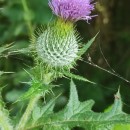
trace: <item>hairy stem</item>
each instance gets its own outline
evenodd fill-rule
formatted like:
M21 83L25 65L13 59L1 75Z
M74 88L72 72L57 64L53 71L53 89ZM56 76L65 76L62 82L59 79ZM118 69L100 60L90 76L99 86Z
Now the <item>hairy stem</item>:
M13 130L13 126L10 124L8 116L6 114L0 110L0 130Z
M24 130L24 128L26 124L30 117L31 113L35 106L40 97L40 94L37 94L34 98L30 99L29 103L20 121L17 127L16 126L16 130Z
M2 99L1 94L0 92L0 130L13 130L13 126L11 125L9 117L9 113L4 107L5 105Z

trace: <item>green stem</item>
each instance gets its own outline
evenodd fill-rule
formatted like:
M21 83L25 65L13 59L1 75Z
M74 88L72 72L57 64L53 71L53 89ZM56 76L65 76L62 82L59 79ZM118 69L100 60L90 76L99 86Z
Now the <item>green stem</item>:
M30 117L31 113L35 106L40 97L40 94L37 94L34 98L30 99L29 103L20 121L17 127L16 126L16 130L24 130L24 128L26 124Z
M3 103L2 98L0 94L0 130L2 129L3 130L13 130L13 126L11 125L9 117L8 112L4 107L4 101ZM1 90L0 89L0 91L1 91Z
M22 0L22 5L25 13L24 18L28 28L30 37L31 37L31 39L32 41L34 37L33 36L33 30L31 22L29 16L30 18L30 12L28 7L27 4L26 0Z
M9 123L9 119L8 118L4 113L0 111L0 130L2 129L3 130L13 130L13 126Z

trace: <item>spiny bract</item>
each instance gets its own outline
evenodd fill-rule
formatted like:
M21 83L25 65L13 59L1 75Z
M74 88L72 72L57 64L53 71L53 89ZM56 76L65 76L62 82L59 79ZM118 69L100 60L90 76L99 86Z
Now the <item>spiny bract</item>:
M65 21L58 20L58 22L53 25L54 26L49 27L39 36L37 40L36 47L38 55L42 60L43 62L52 67L59 67L70 66L74 61L77 56L78 49L78 45L76 36L75 32L73 28L73 24L68 22L63 22Z

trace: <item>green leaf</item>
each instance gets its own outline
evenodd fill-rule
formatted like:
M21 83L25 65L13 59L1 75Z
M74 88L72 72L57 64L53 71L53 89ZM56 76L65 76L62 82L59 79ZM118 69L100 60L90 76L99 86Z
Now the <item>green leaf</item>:
M0 57L3 57L3 55L6 55L2 53L5 53L5 51L7 56L9 55L9 52L9 50L14 46L11 44L7 44L9 45L5 45L1 47L0 48ZM8 51L7 53L6 50L7 51Z
M9 44L1 47L0 48L0 54L7 50L8 50L14 46L11 44Z
M55 98L51 100L43 107L41 107L37 105L34 109L32 113L32 117L34 122L36 122L40 117L44 116L45 113L46 115L49 114L53 113L53 109L55 105L55 100L58 98Z
M95 40L96 36L97 38L98 33L89 41L88 42L88 43L83 46L80 50L78 54L79 57L81 57L90 47Z
M87 82L94 84L97 84L81 76L73 74L69 72L65 72L65 70L63 73L64 75L73 79L75 79Z
M115 126L114 126L113 130L130 130L130 125L117 125Z
M31 83L29 83L31 86L27 92L20 97L17 101L22 101L30 98L35 96L36 95L40 93L41 95L45 95L45 93L48 93L52 88L53 87L55 86L51 85L46 85L41 82L36 80L32 80Z
M115 101L111 109L108 111L104 113L97 113L92 111L92 107L94 103L92 100L84 101L86 102L81 102L79 101L77 92L75 84L74 84L72 80L70 86L71 86L70 91L70 97L68 102L65 108L62 110L56 113L54 113L52 109L53 107L51 107L51 110L49 109L50 103L46 105L43 109L48 108L43 114L41 118L37 119L34 124L30 122L27 127L26 125L26 130L30 130L43 128L47 130L71 130L72 128L77 126L80 127L84 128L86 130L112 130L113 125L120 124L126 124L130 123L130 115L127 114L122 111L122 103L121 98L119 92L115 95ZM51 106L54 106L55 102L54 99L51 104L54 104ZM46 112L49 111L51 112Z

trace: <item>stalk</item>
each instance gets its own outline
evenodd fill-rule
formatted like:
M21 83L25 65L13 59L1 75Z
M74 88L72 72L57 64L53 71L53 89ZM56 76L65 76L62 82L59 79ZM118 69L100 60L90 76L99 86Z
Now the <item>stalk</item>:
M22 5L25 13L24 18L24 19L26 23L28 28L29 34L32 40L34 39L33 35L33 31L32 24L29 17L30 15L30 13L26 0L22 0Z
M13 126L9 123L9 118L8 117L4 112L0 110L0 130L13 130Z
M39 100L41 95L39 94L38 94L33 98L31 98L25 111L19 123L16 128L16 130L24 130L24 128L26 124L30 117L32 111L37 103L38 99Z
M19 125L17 125L15 130L25 130L25 127L27 123L30 118L31 114L33 110L37 104L37 103L40 98L42 94L45 90L42 91L42 90L38 92L36 92L36 94L30 97L30 100L25 111L18 124ZM45 84L49 84L51 81L50 77L52 76L49 74L45 74L43 81ZM37 82L39 83L36 83L32 84L31 88L29 89L37 87L38 89L41 85L41 83ZM42 87L44 87L43 85Z
M4 102L2 101L1 92L0 94L0 130L13 130L13 126L11 125L9 116L9 112L4 108L5 106ZM0 89L0 91L1 91L1 90Z

